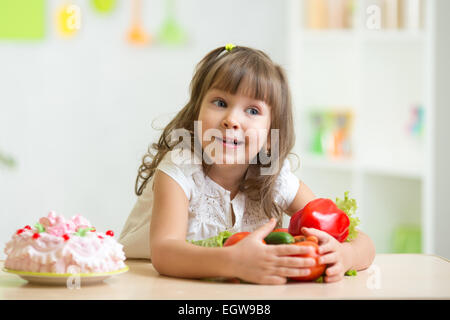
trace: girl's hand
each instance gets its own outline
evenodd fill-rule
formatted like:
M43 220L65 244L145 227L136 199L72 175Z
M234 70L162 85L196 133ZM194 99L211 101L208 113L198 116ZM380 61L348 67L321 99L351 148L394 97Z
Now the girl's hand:
M327 264L327 267L325 271L324 282L335 282L339 281L343 279L347 268L346 267L348 264L348 257L345 253L344 245L338 241L332 236L325 232L317 229L312 228L308 228L302 227L302 233L306 236L316 236L319 241L319 253L321 256L319 259L319 264Z
M237 277L245 281L262 284L283 284L287 282L287 277L296 276L306 276L311 272L307 268L315 265L315 260L311 258L291 257L287 255L301 254L305 254L312 250L310 247L306 247L290 245L267 245L263 243L263 239L273 230L276 224L276 219L272 218L268 223L262 226L234 245L230 247L230 250L234 250L232 255L233 259L234 273Z

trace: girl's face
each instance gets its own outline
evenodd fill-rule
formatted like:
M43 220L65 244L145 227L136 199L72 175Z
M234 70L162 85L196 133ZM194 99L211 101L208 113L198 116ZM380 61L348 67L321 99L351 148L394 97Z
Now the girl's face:
M265 144L270 145L268 138L270 135L271 113L270 106L263 101L259 100L255 100L239 93L233 94L217 89L209 89L202 101L198 120L199 124L197 133L202 145L202 149L209 157L214 164L249 164L251 160L255 157Z

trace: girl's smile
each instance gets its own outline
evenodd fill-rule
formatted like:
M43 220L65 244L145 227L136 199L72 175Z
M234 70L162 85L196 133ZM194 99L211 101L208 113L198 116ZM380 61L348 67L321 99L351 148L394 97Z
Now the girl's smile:
M244 145L244 141L240 141L235 138L227 138L213 137L215 142L220 143L225 147L228 148L236 149Z

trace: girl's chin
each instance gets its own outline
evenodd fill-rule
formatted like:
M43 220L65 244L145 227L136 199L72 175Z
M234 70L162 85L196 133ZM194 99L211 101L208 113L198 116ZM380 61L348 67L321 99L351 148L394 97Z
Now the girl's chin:
M213 163L217 165L237 165L248 164L248 160L235 157L234 158L231 154L230 156L225 156L222 158L218 159L215 157L212 158Z

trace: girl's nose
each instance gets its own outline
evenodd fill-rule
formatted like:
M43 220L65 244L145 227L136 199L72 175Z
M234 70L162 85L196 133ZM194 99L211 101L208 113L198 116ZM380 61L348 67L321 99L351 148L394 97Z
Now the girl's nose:
M222 120L222 126L227 129L235 129L235 130L239 129L239 123L234 120L230 118L225 118L227 119Z

